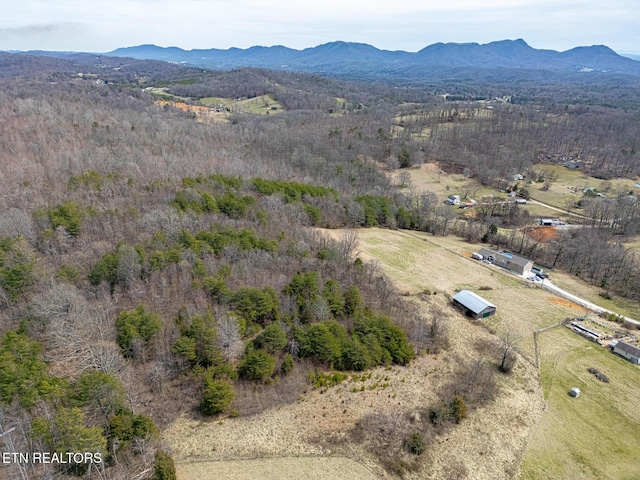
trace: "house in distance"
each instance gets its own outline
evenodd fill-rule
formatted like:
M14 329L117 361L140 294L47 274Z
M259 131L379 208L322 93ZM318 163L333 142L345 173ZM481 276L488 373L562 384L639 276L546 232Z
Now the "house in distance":
M489 302L472 291L466 290L460 290L453 298L454 305L463 311L465 315L469 316L475 319L485 318L496 313L496 306Z
M519 274L520 275L524 275L528 272L530 272L534 264L531 260L514 254L502 251L496 251L482 247L477 253L481 255L486 260L491 263L502 267Z
M636 364L640 364L640 348L634 345L622 341L618 341L613 347L613 352L627 359L632 363Z

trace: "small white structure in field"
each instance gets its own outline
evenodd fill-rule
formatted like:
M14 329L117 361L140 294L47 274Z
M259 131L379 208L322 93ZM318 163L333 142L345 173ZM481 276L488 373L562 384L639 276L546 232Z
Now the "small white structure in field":
M446 201L447 204L452 205L460 205L461 200L459 195L449 195Z
M576 387L575 387L570 390L569 395L576 398L580 396L580 389Z

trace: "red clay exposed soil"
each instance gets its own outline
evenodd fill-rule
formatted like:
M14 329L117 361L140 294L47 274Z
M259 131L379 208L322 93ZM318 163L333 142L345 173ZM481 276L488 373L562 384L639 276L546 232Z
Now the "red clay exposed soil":
M524 232L536 240L545 243L558 238L558 234L555 227L538 226L540 227L527 228Z

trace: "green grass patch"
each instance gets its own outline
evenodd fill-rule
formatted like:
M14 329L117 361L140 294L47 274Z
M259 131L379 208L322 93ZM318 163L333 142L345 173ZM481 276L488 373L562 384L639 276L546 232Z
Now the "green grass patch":
M563 327L540 334L542 386L548 403L541 422L524 459L520 478L524 480L581 478L586 479L607 479L614 480L638 478L638 452L640 448L640 412L637 408L637 395L640 390L640 369L603 348L585 340ZM587 371L589 367L596 368L609 377L610 383L602 383ZM579 387L582 393L579 398L572 398L567 394L572 387Z
M236 101L232 98L212 97L206 97L199 100L199 103L203 105L208 107L221 105L225 106L230 105Z

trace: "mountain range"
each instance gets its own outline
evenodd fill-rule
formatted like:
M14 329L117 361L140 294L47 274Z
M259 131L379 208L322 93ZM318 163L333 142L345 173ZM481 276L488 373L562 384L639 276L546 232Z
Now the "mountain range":
M185 50L175 47L166 48L150 45L121 48L104 54L110 56L160 60L185 65L220 70L248 67L336 74L387 75L418 76L438 68L451 69L477 69L544 70L556 73L583 73L592 72L640 75L640 62L620 55L608 47L602 45L574 48L563 52L532 48L523 39L498 41L485 44L471 43L438 43L428 46L417 52L381 50L367 44L337 41L301 50L297 50L282 46L220 49L203 49Z

